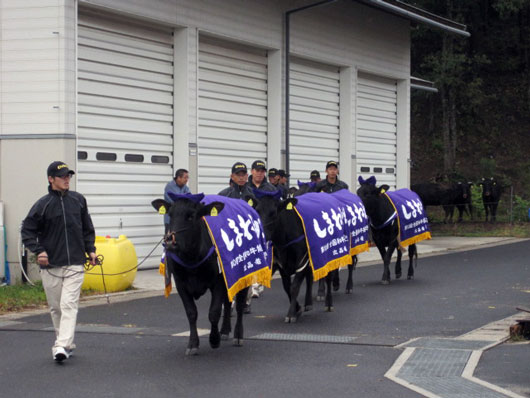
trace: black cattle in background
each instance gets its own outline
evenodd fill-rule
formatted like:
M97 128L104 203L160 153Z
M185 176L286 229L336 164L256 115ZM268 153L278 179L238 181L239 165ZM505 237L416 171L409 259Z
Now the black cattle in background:
M368 216L370 220L370 227L371 237L379 251L384 263L384 271L382 277L382 284L389 284L391 279L389 266L394 250L398 248L397 255L397 260L395 266L395 274L397 280L402 276L401 265L402 253L398 242L399 228L396 215L392 220L392 216L395 212L394 208L389 200L383 193L389 189L389 185L383 185L377 188L375 178L371 177L366 180L359 176L358 180L360 184L357 193L363 202ZM409 263L407 279L414 279L414 260L417 260L417 253L416 244L408 245Z
M459 216L458 221L462 221L464 213L467 207L472 218L472 209L470 183L465 182L445 183L437 183L425 182L411 185L411 190L417 193L422 201L424 208L431 206L442 206L444 213L444 223L452 222L455 206L456 206L459 212Z
M491 223L496 222L496 215L497 209L501 196L503 192L503 188L493 177L488 179L482 178L480 185L482 188L482 198L485 211L485 221L488 222L488 218Z
M213 246L205 221L202 216L209 215L214 206L220 213L225 205L220 202L214 202L208 205L204 205L187 199L178 199L172 204L161 199L157 199L152 202L152 206L158 211L163 205L169 215L169 231L165 236L167 267L174 279L178 293L182 301L189 322L190 334L186 355L197 355L199 347L199 338L197 328L197 321L198 313L195 301L209 290L211 291L211 301L209 309L209 320L211 324L209 343L212 348L219 348L221 339L227 339L231 330L230 317L231 308L223 275L220 271L215 250L210 250ZM242 346L243 336L243 309L247 295L248 287L236 294L236 306L237 318L234 330L234 345ZM218 325L224 305L222 328L219 332ZM170 251L175 254L178 261L171 256Z

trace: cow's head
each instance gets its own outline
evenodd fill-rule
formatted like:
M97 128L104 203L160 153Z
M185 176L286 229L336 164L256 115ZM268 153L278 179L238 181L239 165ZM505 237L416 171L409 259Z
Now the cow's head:
M259 215L262 223L266 240L271 240L277 224L278 211L278 207L281 197L281 191L279 190L270 192L257 190L254 190L255 197L253 206Z
M482 178L482 179L479 185L482 187L483 196L487 197L491 196L494 192L494 190L496 190L499 188L495 179L496 178L490 177L492 178Z
M389 186L385 184L378 187L376 185L376 178L373 176L365 180L359 175L358 180L360 185L356 192L363 202L366 209L367 213L370 217L373 217L373 214L378 211L378 205L380 202L380 198L382 194L389 190ZM387 200L384 201L386 204Z
M466 200L471 197L471 187L473 184L472 182L460 181L456 183L455 182L455 187L457 194L457 199L466 199Z
M172 204L162 199L156 199L151 203L154 208L162 214L168 213L169 217L169 229L164 239L168 250L174 250L178 252L188 252L199 243L200 229L205 227L201 220L202 216L217 215L224 209L224 204L220 202L213 202L207 205L201 203L192 199L180 197L176 199Z

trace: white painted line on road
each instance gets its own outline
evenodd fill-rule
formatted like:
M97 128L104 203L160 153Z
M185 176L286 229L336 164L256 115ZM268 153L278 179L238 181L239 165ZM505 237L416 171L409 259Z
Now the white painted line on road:
M190 336L190 332L189 330L184 332L173 334L170 336L179 337L188 337ZM204 336L209 334L211 330L198 328L197 330L199 336Z

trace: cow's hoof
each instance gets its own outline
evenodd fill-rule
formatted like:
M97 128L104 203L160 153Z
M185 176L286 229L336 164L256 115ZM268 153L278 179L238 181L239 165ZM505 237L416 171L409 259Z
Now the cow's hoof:
M215 349L220 347L221 339L221 338L220 334L212 335L211 333L209 339L210 347L214 349Z
M401 273L396 273L395 277L396 279L400 279L402 275Z
M229 339L229 334L221 334L221 340L225 341Z
M284 320L285 323L296 323L298 319L298 317L294 316L293 317L287 316L286 316Z
M387 285L391 282L387 280L383 280L380 282L384 285Z
M326 312L334 312L334 306L326 306L325 308Z
M243 346L243 339L241 338L234 338L233 341L233 345L236 346L240 347Z
M187 348L185 354L187 356L194 356L198 355L198 347L194 347L192 348Z
M408 275L407 278L409 280L413 280L414 278L414 276L412 275Z
M312 310L313 308L313 306L311 305L307 305L303 308L305 309L303 310L307 312Z
M332 287L333 291L338 291L340 288L340 284L336 284L334 283Z
M316 301L320 302L325 300L325 297L322 295L317 295L316 297Z
M345 291L346 294L351 294L353 293L353 289L351 288L347 289Z

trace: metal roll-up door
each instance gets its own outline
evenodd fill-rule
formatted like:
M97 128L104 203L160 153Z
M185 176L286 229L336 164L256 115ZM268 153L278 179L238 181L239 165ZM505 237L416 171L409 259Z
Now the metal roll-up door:
M290 62L290 167L291 181L296 182L297 178L303 181L308 181L310 172L315 169L323 173L325 168L325 164L330 160L339 161L340 81L340 71L338 67L326 65L299 59L295 59Z
M356 122L357 130L357 173L363 177L375 175L379 184L388 184L392 189L396 189L397 147L397 81L377 76L359 73L357 85L357 118Z
M127 236L135 246L139 261L143 260L163 235L163 220L150 205L153 199L163 197L164 186L172 177L173 123L173 39L171 30L145 25L131 20L111 17L88 12L80 12L78 26L78 139L77 190L86 196L97 235L116 237L122 234ZM141 265L147 267L159 265L161 247Z
M231 167L236 161L246 162L248 168L256 158L266 161L267 147L267 51L201 36L199 42L198 105L198 191L209 194L216 193L228 186Z

